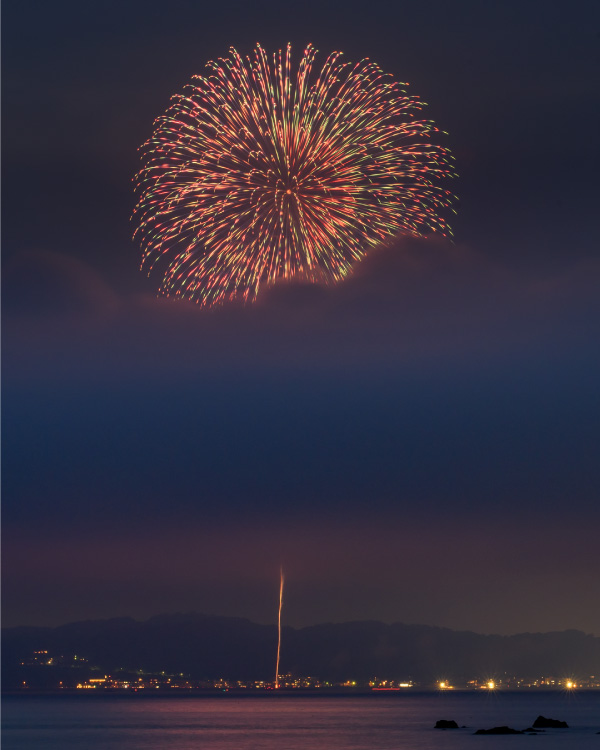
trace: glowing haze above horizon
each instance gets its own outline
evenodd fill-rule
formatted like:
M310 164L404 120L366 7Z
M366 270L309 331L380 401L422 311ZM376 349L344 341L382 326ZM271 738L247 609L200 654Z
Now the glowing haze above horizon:
M107 2L100 7L62 0L11 5L4 9L3 434L3 625L54 625L74 620L195 610L276 623L280 564L285 569L284 625L364 619L421 623L497 634L575 628L600 635L598 521L600 405L598 180L591 166L598 157L598 9L587 2L428 3L336 2L226 4ZM284 282L260 293L255 305L203 310L193 304L155 297L160 279L139 272L140 248L131 242L132 178L139 167L137 147L151 134L153 121L206 61L225 55L231 45L248 54L257 40L269 51L315 43L322 61L335 48L354 62L368 56L424 100L457 160L455 240L403 238L369 253L347 280L333 286Z

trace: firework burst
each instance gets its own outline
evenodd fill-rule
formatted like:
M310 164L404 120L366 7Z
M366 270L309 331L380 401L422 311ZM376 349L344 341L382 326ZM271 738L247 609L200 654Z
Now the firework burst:
M341 53L331 53L320 71L314 71L316 50L309 44L295 72L291 68L291 47L270 57L257 45L252 56L243 58L232 48L229 57L208 64L209 74L194 77L182 94L175 96L165 115L157 118L151 138L141 147L143 164L135 179L138 201L134 211L135 235L143 249L142 266L150 272L157 262L164 271L161 292L191 299L208 306L236 298L253 301L260 286L284 277L336 282L347 275L353 263L372 247L399 233L423 236L433 231L450 233L443 215L454 197L442 186L442 178L452 174L452 158L448 150L430 140L438 130L432 122L418 118L424 104L406 94L404 87L368 59L354 64L341 61Z

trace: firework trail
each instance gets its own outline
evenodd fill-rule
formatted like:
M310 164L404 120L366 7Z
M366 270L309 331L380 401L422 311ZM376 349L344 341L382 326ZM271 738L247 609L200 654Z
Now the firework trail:
M278 622L278 641L276 662L275 681L275 689L279 689L279 664L280 660L281 638L281 620L283 596L284 578L283 569L280 567L280 584L279 599Z
M209 63L206 76L196 76L155 123L153 135L141 148L143 165L136 177L135 236L144 251L142 265L149 273L156 264L164 272L161 293L189 298L207 306L238 298L252 302L261 286L284 277L331 282L340 281L368 249L399 233L421 236L433 231L451 233L442 214L453 203L453 195L439 183L453 172L450 151L431 142L431 136L439 131L431 121L417 118L423 105L368 58L356 64L341 62L341 52L332 52L319 72L314 69L316 50L309 44L295 70L291 66L291 47L270 56L257 44L252 56L243 58L232 48L228 57Z

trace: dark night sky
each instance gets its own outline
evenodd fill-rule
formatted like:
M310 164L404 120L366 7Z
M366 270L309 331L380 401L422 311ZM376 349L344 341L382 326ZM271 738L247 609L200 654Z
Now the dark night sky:
M3 6L3 446L4 624L56 624L75 619L191 610L273 620L280 561L287 568L286 623L357 619L399 620L491 632L578 628L600 635L599 491L600 481L600 269L598 219L600 11L596 2L382 2L154 2L10 2ZM210 59L226 54L231 44L247 53L257 40L270 51L292 42L297 55L310 40L325 54L341 48L349 60L371 57L425 100L457 159L455 242L404 239L367 257L348 281L332 289L285 283L265 292L254 307L207 311L154 296L160 282L139 272L140 250L131 242L132 178L138 166L137 150L172 96Z

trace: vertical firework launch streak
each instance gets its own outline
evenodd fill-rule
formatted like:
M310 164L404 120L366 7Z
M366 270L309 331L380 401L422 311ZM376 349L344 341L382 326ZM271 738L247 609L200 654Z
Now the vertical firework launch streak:
M275 678L275 689L279 689L279 665L280 661L281 639L281 620L283 596L284 577L282 568L280 568L280 583L279 598L278 621L278 639L276 663Z
M231 48L229 57L208 63L209 73L194 78L155 122L152 137L141 147L142 167L136 176L135 236L143 250L142 266L150 273L156 265L163 273L161 293L192 299L207 307L233 299L254 300L261 285L292 278L329 282L341 281L355 263L372 247L400 233L421 236L432 232L451 233L442 215L455 199L442 185L443 177L452 176L452 156L447 149L430 141L439 131L431 121L418 119L423 103L405 93L405 87L367 59L355 64L341 62L341 52L332 53L319 71L314 66L316 50L309 44L295 70L291 63L291 47L270 56L258 44L252 55L244 58Z

